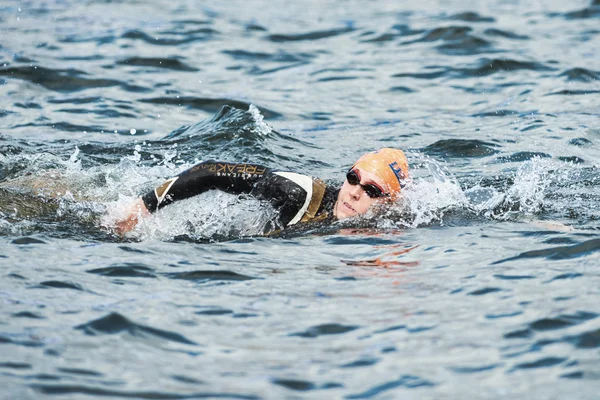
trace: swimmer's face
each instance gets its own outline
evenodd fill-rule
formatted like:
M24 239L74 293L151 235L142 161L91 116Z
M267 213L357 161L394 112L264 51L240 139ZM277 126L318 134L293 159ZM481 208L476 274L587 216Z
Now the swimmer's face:
M380 178L373 174L363 169L355 167L354 170L360 180L360 184L355 180L348 181L348 177L344 182L341 188L333 211L334 215L337 219L342 219L366 213L373 204L389 201L389 197L370 197L361 185L371 185L383 191L386 186Z

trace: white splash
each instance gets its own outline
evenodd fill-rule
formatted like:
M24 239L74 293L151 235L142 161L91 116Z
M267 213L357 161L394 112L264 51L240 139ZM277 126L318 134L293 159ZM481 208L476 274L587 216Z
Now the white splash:
M468 206L476 212L487 217L499 220L505 220L517 217L531 216L541 211L543 207L548 187L551 182L552 178L549 172L553 169L560 169L556 162L538 157L534 157L520 165L514 174L513 183L503 192L494 188L477 186L469 189L465 192L470 201Z
M433 222L443 222L443 217L448 210L466 207L468 201L457 180L452 173L439 163L427 157L417 153L411 153L413 160L410 164L420 166L412 171L412 179L403 191L403 197L398 201L397 211L405 215L412 215L409 219L402 217L399 221L402 226L416 227L429 224Z
M252 131L258 134L266 136L272 132L272 128L264 121L264 117L256 106L252 104L250 104L248 111L254 119L256 126Z
M403 196L396 205L385 217L397 226L414 228L434 223L444 224L444 218L451 212L458 211L473 215L478 215L497 220L503 220L533 216L542 210L549 186L553 179L562 179L550 174L550 171L568 171L555 161L537 157L522 163L512 175L513 183L504 190L500 190L493 187L477 185L463 190L455 176L439 162L413 152L411 164L417 166L413 171L412 180L403 191ZM511 178L508 174L502 179L507 180Z
M506 201L518 202L520 206L520 212L529 215L534 214L540 210L543 204L545 192L550 182L549 170L552 166L550 161L538 157L534 158L521 164L516 173L514 183L508 190L506 194Z
M137 226L128 236L141 240L171 240L179 236L185 236L197 240L208 240L218 237L242 237L262 235L267 224L275 218L275 211L269 205L255 199L243 198L217 191L212 191L177 203L158 211L154 214L141 220Z

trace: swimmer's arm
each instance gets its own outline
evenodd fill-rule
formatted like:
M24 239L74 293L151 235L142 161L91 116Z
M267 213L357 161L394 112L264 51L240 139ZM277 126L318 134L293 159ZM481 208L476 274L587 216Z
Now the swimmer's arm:
M207 161L198 164L168 180L158 187L142 196L143 203L150 212L154 212L174 202L186 199L206 192L215 189L234 194L250 193L255 183L262 179L270 170L265 167L253 164Z
M233 194L250 193L256 182L261 181L270 171L267 167L254 164L207 161L196 165L174 177L169 179L137 200L131 207L128 217L116 224L118 233L123 234L133 229L137 224L140 218L148 215L169 204L198 195L210 190L215 189Z

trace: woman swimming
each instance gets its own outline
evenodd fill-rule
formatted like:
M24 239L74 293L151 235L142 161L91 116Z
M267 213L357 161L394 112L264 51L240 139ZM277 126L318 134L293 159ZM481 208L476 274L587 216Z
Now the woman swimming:
M115 224L116 233L124 234L134 229L140 219L172 203L195 196L214 189L233 194L248 194L258 199L269 201L278 212L277 226L290 226L300 223L332 219L342 219L366 213L373 205L392 202L398 199L409 177L407 160L401 149L383 148L361 156L348 171L344 182L341 188L333 187L316 178L296 173L279 171L255 164L208 161L199 163L165 182L136 200L130 207L125 218Z

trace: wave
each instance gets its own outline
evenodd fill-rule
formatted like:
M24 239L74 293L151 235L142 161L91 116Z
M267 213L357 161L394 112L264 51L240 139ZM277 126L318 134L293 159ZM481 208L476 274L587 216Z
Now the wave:
M113 312L101 318L76 326L74 329L83 331L86 334L92 336L107 335L121 333L127 333L133 337L142 339L149 338L154 338L162 340L175 342L188 345L196 346L198 344L177 333L142 325L135 323L117 312Z
M308 41L312 41L324 39L333 37L341 35L352 32L356 29L349 26L348 27L329 29L330 30L313 31L305 33L291 34L272 34L267 36L267 39L273 42L278 43L285 42Z
M218 31L208 28L204 29L199 29L189 32L175 32L168 36L167 32L163 32L158 36L149 34L142 30L138 29L130 30L121 35L122 39L139 40L151 45L164 46L178 46L200 41L206 41L211 39L218 34Z
M224 107L229 107L239 109L248 109L251 103L225 98L206 98L186 96L177 96L175 97L159 97L139 99L140 102L145 103L165 105L173 105L187 107L191 109L200 109L209 112L215 112L219 111ZM261 111L262 115L269 119L280 118L282 115L272 110L261 107Z
M74 92L94 88L103 88L117 86L128 92L149 92L151 89L140 86L129 84L120 80L100 78L87 78L88 73L83 71L71 68L67 69L54 69L37 66L7 66L5 67L0 67L0 75L12 79L17 79L24 80L57 92Z
M0 141L3 162L0 173L4 181L0 183L0 233L30 236L36 232L54 235L91 235L100 240L114 240L109 231L97 230L102 226L110 226L129 202L167 177L175 175L202 159L254 162L293 171L305 169L307 162L316 170L331 166L312 155L314 144L277 132L265 122L263 114L252 105L246 111L225 105L212 117L190 126L184 126L157 140L148 140L136 145L132 155L130 147L114 143L82 143L73 151L71 146L16 141L6 138ZM342 227L372 227L382 228L415 227L436 224L469 224L484 220L511 220L544 214L564 216L563 204L570 204L570 214L582 221L594 218L594 208L587 207L597 198L591 193L598 183L593 176L593 168L585 167L585 161L573 156L556 157L551 154L537 151L522 151L508 154L500 144L474 139L442 139L409 154L414 180L406 189L404 201L382 215L377 213L335 225L334 229ZM273 219L275 211L260 201L218 193L207 193L202 202L191 201L170 207L142 222L131 238L135 240L219 241L262 234ZM512 172L494 176L481 176L474 182L453 174L431 157L441 159L488 159L490 164L508 165ZM112 266L108 269L91 273L114 275L131 273L152 278L155 273L134 267ZM573 138L572 146L587 146L592 142L585 138ZM331 228L309 227L292 234L305 234ZM570 188L562 193L558 188ZM572 193L575 187L582 193Z
M588 83L600 80L600 73L589 69L583 68L577 67L579 68L573 68L565 71L558 76L561 77L565 77L567 81L576 81L581 82Z
M491 155L499 152L499 145L475 139L476 140L460 139L443 139L427 146L423 149L423 153L430 155L438 155L445 158L450 157L482 157Z
M181 61L179 57L160 57L156 58L148 57L129 57L116 62L117 65L125 65L145 67L151 67L161 69L166 69L178 71L192 72L196 72L200 70L199 68L193 67Z

